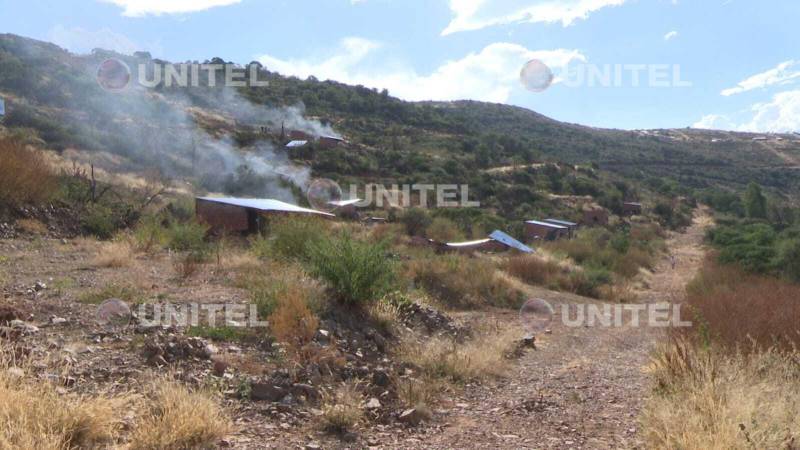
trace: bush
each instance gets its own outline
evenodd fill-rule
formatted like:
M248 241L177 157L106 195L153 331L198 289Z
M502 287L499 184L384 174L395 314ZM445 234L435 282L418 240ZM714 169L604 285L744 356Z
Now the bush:
M173 250L180 251L189 251L204 254L209 251L209 247L205 241L205 237L207 233L208 229L205 225L192 221L187 222L173 222L168 230L168 241L169 245Z
M519 255L509 258L504 265L504 270L528 284L546 286L551 288L555 288L563 285L563 280L568 275L568 271L564 269L556 262L546 260L534 255Z
M441 242L452 242L459 241L464 239L464 235L456 224L450 220L442 217L436 217L428 227L426 235L429 238Z
M311 247L324 239L328 229L328 223L322 219L306 217L290 217L272 219L269 224L267 242L259 243L256 249L258 257L265 257L264 252L281 259L300 261L308 261Z
M432 223L432 219L426 210L418 208L411 208L404 212L401 218L401 222L405 226L407 234L411 236L424 236L428 228Z
M42 155L26 148L21 142L13 139L3 138L0 142L0 207L15 207L27 204L40 204L50 200L57 188L57 178L52 174L51 170Z
M100 239L110 239L116 231L120 228L120 225L115 217L111 208L101 204L90 204L81 217L81 225L84 232L92 235Z
M287 344L297 353L312 340L318 328L319 321L308 306L306 292L302 286L291 285L287 287L279 298L276 306L269 318L270 329L274 337L279 341Z
M353 305L375 301L392 288L395 283L395 271L394 264L388 259L384 245L357 241L347 234L343 234L334 238L321 240L311 247L310 258L310 263L313 273L327 282L340 302Z
M308 276L300 267L293 265L286 265L282 263L272 262L247 268L237 279L237 286L247 290L250 295L250 301L257 306L257 310L260 318L265 319L274 312L282 297L286 296L288 291L296 287L302 288L304 292L303 296L307 305L316 313L322 310L322 291L317 281Z
M472 308L487 305L510 307L519 307L522 302L522 294L513 287L509 282L498 275L494 264L486 260L458 255L441 255L413 261L409 266L409 276L414 282L449 307Z
M137 248L144 252L149 253L168 244L169 238L167 231L162 225L160 217L153 215L149 215L141 218L137 224L133 231L133 238Z

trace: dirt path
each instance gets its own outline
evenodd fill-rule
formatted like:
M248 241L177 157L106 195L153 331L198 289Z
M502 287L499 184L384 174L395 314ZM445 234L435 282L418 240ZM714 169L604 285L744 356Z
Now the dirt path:
M469 386L458 398L453 398L446 406L445 424L423 436L417 436L418 441L396 442L399 447L421 445L427 448L642 448L638 435L638 414L644 399L648 394L648 380L644 368L660 332L650 327L565 327L558 316L552 327L552 334L539 337L538 350L526 354L507 378L490 384ZM641 302L669 302L678 296L701 264L703 256L702 239L711 221L706 211L701 210L696 216L693 225L684 233L671 236L667 243L669 250L677 259L676 269L672 270L670 258L665 256L650 279L648 289L640 294ZM529 288L532 296L543 298L554 304L577 304L594 302L581 297L534 288ZM507 320L510 326L515 326L516 318L510 313L497 319Z

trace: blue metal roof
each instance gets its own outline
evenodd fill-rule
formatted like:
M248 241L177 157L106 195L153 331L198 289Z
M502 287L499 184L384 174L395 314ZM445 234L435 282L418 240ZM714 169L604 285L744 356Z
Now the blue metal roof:
M528 220L530 221L526 221L526 223L544 226L547 227L557 229L568 229L568 227L563 225L559 225L554 223L544 222L546 221Z
M292 140L294 141L290 141L286 146L288 148L295 148L302 147L308 144L308 141L304 140Z
M528 253L534 253L534 250L505 233L499 230L496 230L488 236L492 239L499 242L523 252Z
M224 198L202 197L197 197L197 199L207 201L242 207L262 211L314 214L335 217L333 214L301 207L273 199L258 199L236 198Z
M0 116L5 116L5 104L3 99L1 97L0 99Z
M556 219L548 218L550 219L545 219L545 222L553 223L553 224L565 226L570 227L575 227L579 225L577 223Z

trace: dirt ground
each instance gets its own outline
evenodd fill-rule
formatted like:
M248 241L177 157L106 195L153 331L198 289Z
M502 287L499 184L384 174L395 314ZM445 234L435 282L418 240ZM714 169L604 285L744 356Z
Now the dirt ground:
M662 331L646 327L566 327L557 316L550 333L537 336L537 349L526 353L503 379L467 385L448 394L435 410L433 420L414 429L395 422L375 423L345 440L319 432L311 426L315 407L234 400L231 390L237 380L223 377L224 404L235 420L236 432L220 444L232 448L359 448L639 448L637 417L649 389L646 368L649 353ZM174 377L195 385L207 385L214 362L193 357L166 368L151 368L141 354L143 336L130 330L115 332L96 324L96 305L79 301L85 293L111 285L128 286L136 290L139 301L185 303L245 303L248 293L233 286L230 270L211 264L185 282L176 282L176 271L169 254L135 258L130 265L120 268L97 268L91 262L101 243L83 239L0 239L0 274L5 302L26 313L21 319L39 329L24 341L40 364L39 377L62 376L69 377L68 390L74 392L121 392L147 385L154 373ZM703 259L702 238L711 221L702 209L687 232L670 236L667 245L678 261L673 271L669 257L664 257L640 294L641 302L663 302L677 299ZM254 344L214 342L219 352L240 363L230 372L244 372L253 368L248 359L265 368L275 355ZM499 327L521 327L516 311L494 309L460 314L461 321L491 323ZM526 286L528 297L545 299L555 306L598 303L587 298Z

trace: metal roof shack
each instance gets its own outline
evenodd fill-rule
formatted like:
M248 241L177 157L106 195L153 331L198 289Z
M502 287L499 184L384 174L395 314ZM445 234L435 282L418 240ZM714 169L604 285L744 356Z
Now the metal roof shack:
M288 143L287 143L285 147L288 148L300 148L304 147L308 144L308 140L293 140Z
M534 253L534 249L529 247L507 234L499 230L496 230L489 235L490 238L507 246L513 249L526 253Z
M439 252L453 251L465 253L471 253L479 251L484 252L503 252L511 249L527 253L533 253L534 250L518 241L500 230L495 230L488 238L477 240L462 242L445 243L429 240L430 243L436 247Z
M334 148L345 142L342 138L334 136L320 136L318 140L319 147L325 149Z
M574 233L577 229L579 225L577 223L558 219L549 218L544 220L544 222L566 227L569 229L568 235L569 239L574 237Z
M540 240L555 240L569 236L570 231L569 227L544 221L530 220L525 222L525 229L526 237L529 241Z
M306 208L272 199L223 198L203 197L196 197L196 215L199 221L210 226L213 231L239 232L246 233L255 232L261 229L264 217L268 214L279 215L304 215L324 217L335 217L333 214Z
M356 220L360 219L357 209L358 203L363 200L357 198L353 199L332 201L328 202L328 204L332 209L334 211L341 217Z
M623 215L641 215L643 209L641 203L637 202L623 202Z

